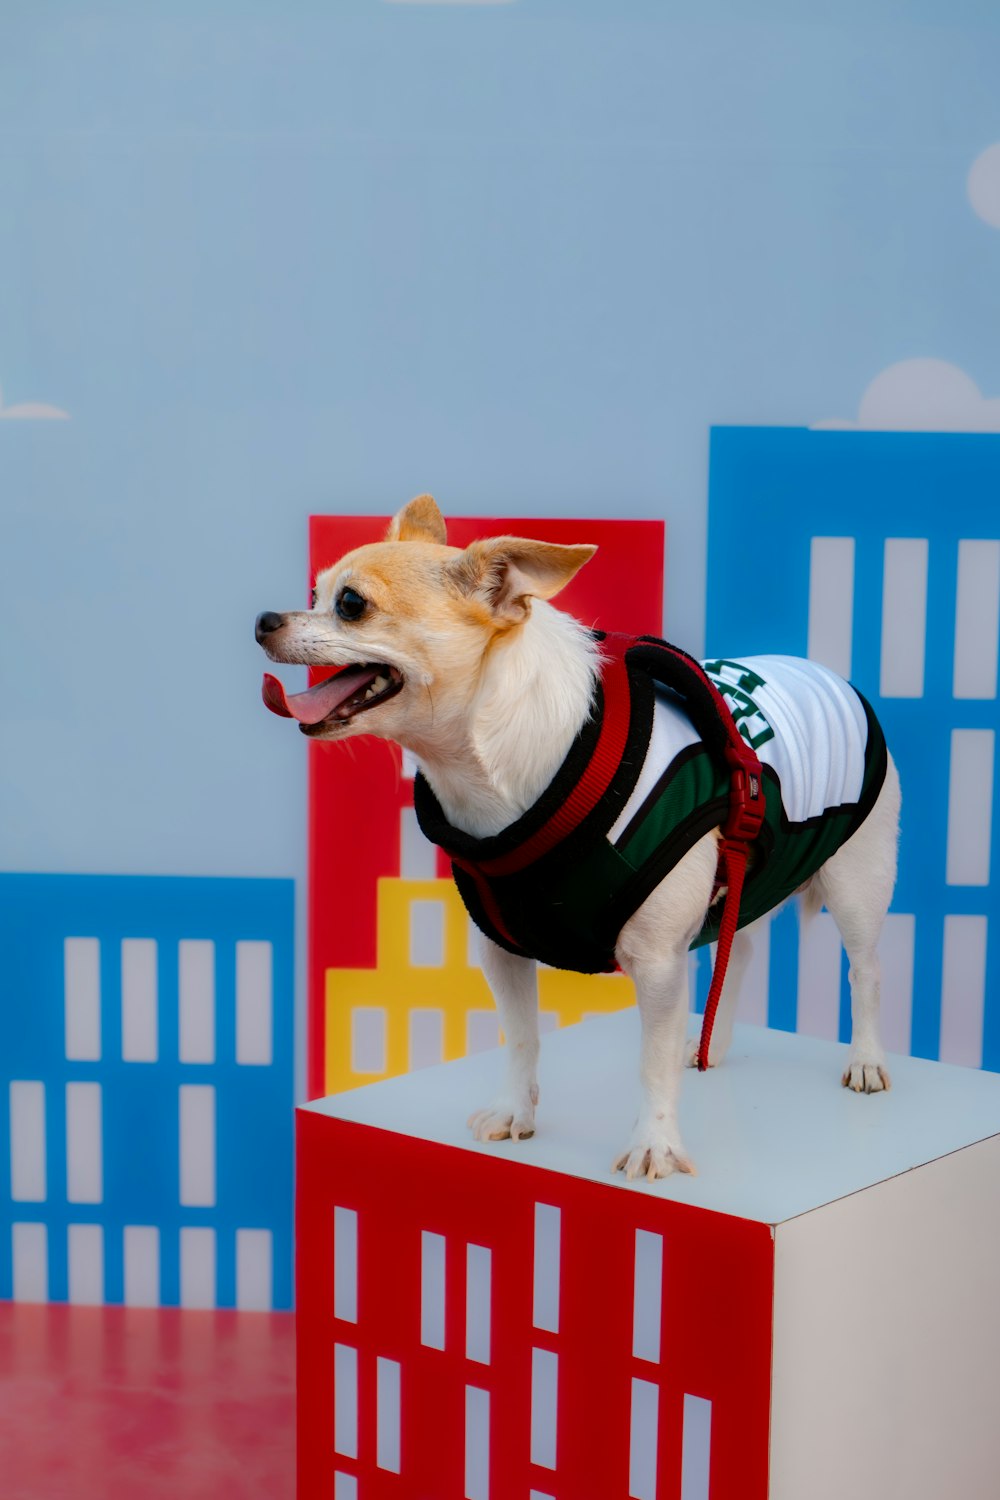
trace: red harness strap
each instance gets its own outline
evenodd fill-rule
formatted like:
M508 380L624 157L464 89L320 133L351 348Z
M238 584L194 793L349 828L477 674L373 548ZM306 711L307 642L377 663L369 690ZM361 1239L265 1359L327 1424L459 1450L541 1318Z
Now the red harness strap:
M584 773L567 798L542 827L510 853L480 863L478 869L485 875L509 875L520 871L546 854L582 823L605 794L620 764L626 745L630 719L630 695L627 670L624 659L625 649L631 642L630 638L608 636L601 678L604 704L598 740Z
M631 638L615 637L606 656L602 678L604 708L598 741L585 772L566 800L540 829L516 848L504 855L476 863L448 852L453 862L472 878L489 921L514 950L520 948L505 925L487 877L515 874L550 851L592 811L605 793L620 763L627 739L630 716L630 695L624 652Z

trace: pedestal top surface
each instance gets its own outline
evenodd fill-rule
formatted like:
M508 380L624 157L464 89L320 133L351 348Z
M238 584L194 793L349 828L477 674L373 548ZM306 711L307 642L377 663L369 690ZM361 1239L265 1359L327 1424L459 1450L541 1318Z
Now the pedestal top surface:
M1000 1075L899 1056L889 1057L893 1087L887 1095L856 1096L839 1084L848 1048L834 1043L752 1026L736 1027L732 1048L722 1067L703 1074L684 1070L679 1116L685 1144L696 1165L698 1176L673 1176L653 1184L628 1184L610 1166L628 1142L638 1103L639 1019L631 1009L562 1029L543 1038L540 1071L541 1100L533 1139L477 1144L465 1126L467 1115L494 1099L501 1079L502 1055L494 1050L335 1095L303 1107L310 1111L406 1135L775 1225L1000 1132ZM692 1016L692 1035L701 1022Z

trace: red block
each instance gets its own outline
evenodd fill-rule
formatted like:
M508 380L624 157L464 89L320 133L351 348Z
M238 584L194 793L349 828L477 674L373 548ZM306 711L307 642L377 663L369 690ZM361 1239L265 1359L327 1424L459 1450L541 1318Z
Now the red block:
M463 1125L467 1112L494 1097L501 1058L488 1052L341 1093L300 1110L298 1128L299 1500L843 1500L995 1498L1000 1460L1000 1429L990 1413L1000 1381L1000 1300L996 1295L996 1246L1000 1239L1000 1077L909 1058L892 1058L892 1093L858 1097L839 1086L846 1048L802 1036L740 1027L723 1068L682 1078L681 1123L699 1174L631 1184L609 1170L635 1119L639 1022L630 1010L564 1028L543 1038L537 1135L524 1142L475 1143Z
M707 1494L709 1463L712 1500L766 1500L773 1251L769 1226L602 1184L303 1111L298 1116L299 1500L528 1500L529 1495L570 1500L623 1500L630 1495L682 1500L682 1467L705 1468L705 1485L684 1495ZM442 1290L440 1321L435 1311L435 1286ZM658 1477L644 1490L641 1469ZM398 1427L392 1391L398 1380Z

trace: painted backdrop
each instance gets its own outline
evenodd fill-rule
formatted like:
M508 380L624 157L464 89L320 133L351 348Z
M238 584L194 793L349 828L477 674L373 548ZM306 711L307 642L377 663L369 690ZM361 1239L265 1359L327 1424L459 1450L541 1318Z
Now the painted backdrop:
M927 802L921 858L936 889L925 925L914 889L902 885L890 942L897 1045L997 1066L997 1021L989 1007L992 821L977 814L995 779L988 667L955 668L966 593L989 616L999 525L991 474L1000 437L1000 10L987 0L844 0L844 4L547 0L471 3L178 0L15 3L6 6L0 60L0 674L0 865L7 883L0 982L0 1294L265 1303L282 1301L281 1173L248 1200L233 1156L249 1098L280 1146L290 1098L305 1091L305 754L261 707L253 616L304 598L309 514L380 515L428 489L452 516L632 517L667 523L666 633L693 650L809 645L814 605L844 659L844 583L852 560L851 662L906 741L912 723L932 760L911 759L907 810ZM747 1000L759 1020L842 1028L844 981L820 924L823 983L803 1009L797 938L774 933ZM120 1128L146 1089L156 1141L131 1140ZM923 677L902 639L924 632ZM718 437L709 456L711 427L785 430ZM156 1169L134 1193L141 1151Z

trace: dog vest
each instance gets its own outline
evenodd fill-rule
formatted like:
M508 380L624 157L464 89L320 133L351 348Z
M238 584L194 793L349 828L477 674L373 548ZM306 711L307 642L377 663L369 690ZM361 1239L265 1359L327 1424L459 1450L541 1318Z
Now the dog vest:
M612 972L620 930L666 875L704 835L727 822L731 773L705 701L678 662L684 655L656 639L596 634L603 656L590 714L549 786L522 816L498 834L479 839L451 826L424 776L415 779L414 802L422 832L449 855L459 892L476 926L506 950L576 972ZM704 671L719 690L741 735L760 760L767 804L741 894L739 927L752 923L792 895L855 832L873 807L886 775L887 753L883 733L869 705L855 689L826 668L803 659L772 656L703 662ZM722 902L712 904L692 948L718 939Z

